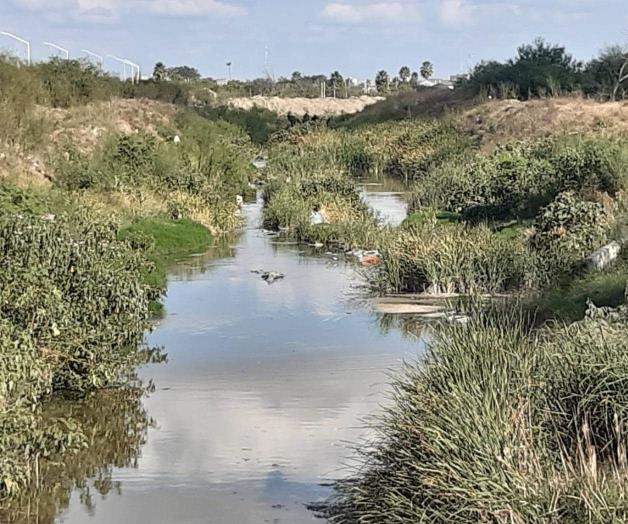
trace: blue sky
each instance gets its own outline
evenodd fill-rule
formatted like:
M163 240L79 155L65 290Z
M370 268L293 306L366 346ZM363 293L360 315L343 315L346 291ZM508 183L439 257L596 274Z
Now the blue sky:
M197 67L204 76L226 77L225 61L232 61L234 77L249 78L263 76L265 49L268 45L270 66L275 76L288 75L295 70L311 73L328 73L336 69L347 75L362 78L371 77L382 67L395 74L403 64L415 70L422 61L428 59L434 63L437 77L463 71L481 59L503 59L513 55L517 46L538 36L564 44L579 59L589 59L607 44L628 42L628 10L623 0L397 0L0 0L0 30L10 31L32 40L34 58L43 58L50 52L41 44L47 40L68 47L76 57L84 47L102 54L120 55L141 64L145 73L150 72L156 60L171 65L187 64ZM0 36L0 49L18 51L9 39ZM114 63L109 61L106 68L115 69Z

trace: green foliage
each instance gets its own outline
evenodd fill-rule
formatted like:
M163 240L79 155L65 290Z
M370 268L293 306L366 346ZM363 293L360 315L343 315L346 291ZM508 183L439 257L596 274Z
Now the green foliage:
M579 74L582 66L571 57L562 46L549 44L541 39L536 39L533 44L520 46L516 57L504 63L494 62L483 62L476 66L469 82L478 89L487 90L490 94L497 96L504 92L504 86L511 86L517 97L524 99L541 96L554 95L573 91L579 84L580 79Z
M500 147L491 155L467 154L452 156L450 161L442 163L430 171L417 186L413 198L413 207L418 208L425 206L436 207L464 214L465 219L472 221L521 218L534 218L542 206L548 205L560 192L575 191L584 194L603 192L615 197L625 186L628 180L625 160L628 149L624 143L601 138L582 137L565 139L555 138L533 143L512 144Z
M212 243L212 237L207 229L198 223L184 219L176 221L158 217L140 218L122 229L118 236L119 240L128 242L134 247L142 251L152 263L152 266L145 268L142 273L143 281L153 289L165 290L167 279L167 271L175 261L190 255L206 251ZM153 303L153 308L159 307Z
M249 110L236 109L225 107L208 107L201 111L202 116L211 120L223 120L241 128L248 134L254 144L263 145L269 141L272 135L287 128L288 122L286 118L280 117L275 113L266 109L256 107Z
M536 251L547 251L557 246L576 260L580 260L601 246L606 242L610 227L608 214L600 203L580 200L573 192L566 192L558 195L554 201L540 212L534 224L530 242Z
M478 293L499 293L521 288L531 283L533 261L523 243L504 239L495 235L488 227L471 227L454 223L438 223L434 221L417 221L378 246L382 253L382 265L369 275L371 285L381 292L430 293L434 294L449 293L473 294Z
M137 365L155 357L143 344L144 331L148 328L150 290L140 282L140 274L145 265L143 255L116 239L116 228L110 224L94 221L93 217L76 215L50 220L18 215L7 215L0 218L0 252L3 268L0 274L0 428L0 498L18 495L30 481L35 459L80 445L80 437L70 423L51 423L41 429L34 415L38 401L53 391L70 390L81 392L111 387L127 383Z
M324 513L334 523L420 522L466 524L481 522L579 523L618 524L628 518L624 487L628 381L628 365L625 326L593 321L551 332L531 333L526 330L528 319L517 313L480 314L463 326L454 323L437 330L423 360L406 366L393 385L394 399L374 423L375 439L361 447L362 464L350 479L336 483L337 495L329 501Z

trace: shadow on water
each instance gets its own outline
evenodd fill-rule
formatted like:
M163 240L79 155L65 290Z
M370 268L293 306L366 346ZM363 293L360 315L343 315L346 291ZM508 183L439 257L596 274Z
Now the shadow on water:
M17 505L10 522L25 523L109 524L113 522L171 524L253 524L271 522L302 524L315 518L306 505L325 500L331 493L328 480L343 477L351 443L369 434L362 421L385 402L389 372L399 369L402 361L422 351L421 338L404 336L392 320L380 317L354 300L357 279L354 266L335 254L285 242L259 228L261 208L260 202L246 206L247 226L241 235L218 242L208 253L182 262L171 272L165 316L147 338L150 345L163 346L168 355L167 365L148 365L139 371L140 379L153 382L156 388L148 397L139 392L108 392L78 401L58 401L47 407L47 413L68 415L87 431L88 446L45 467L40 487ZM397 190L379 193L375 199L384 211L404 204ZM270 286L252 271L262 269L283 273L285 278Z

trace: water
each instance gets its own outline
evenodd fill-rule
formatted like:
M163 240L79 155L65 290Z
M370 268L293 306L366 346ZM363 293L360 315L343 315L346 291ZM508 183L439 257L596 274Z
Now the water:
M402 182L396 179L388 178L376 178L362 180L363 188L361 194L362 200L373 209L377 211L382 221L387 224L393 226L397 226L401 224L407 216L408 210L408 190L406 185Z
M347 474L342 468L351 454L347 442L355 442L366 433L362 420L385 399L387 371L398 369L403 358L414 356L423 349L421 343L404 338L396 329L383 334L375 315L357 300L355 269L337 257L302 246L278 243L276 238L258 229L260 204L253 204L246 207L248 226L243 235L224 251L181 264L173 273L166 302L167 315L149 338L151 343L164 346L170 358L167 364L149 366L141 371L142 379L155 381L156 390L132 409L156 422L147 425L145 445L141 440L107 471L107 489L92 490L88 505L77 489L56 522L71 524L88 523L239 524L271 522L297 524L317 520L304 505L325 499L331 491L320 484ZM364 198L379 207L391 221L398 221L400 198L396 191L372 192L381 186L369 186ZM269 286L252 269L280 271L287 278ZM117 411L106 416L112 419L132 417Z

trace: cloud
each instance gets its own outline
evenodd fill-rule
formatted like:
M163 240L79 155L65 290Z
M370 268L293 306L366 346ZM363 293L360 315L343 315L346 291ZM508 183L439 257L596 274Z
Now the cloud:
M201 16L206 15L229 16L240 16L246 14L246 10L242 7L217 0L147 0L141 3L150 11L157 14L167 14L179 16Z
M469 23L473 18L475 7L471 5L465 0L441 0L440 5L440 17L443 23L447 25L457 26Z
M245 9L232 3L220 0L13 0L14 4L24 9L49 13L65 11L72 15L81 15L92 16L96 13L118 13L122 11L147 11L155 14L177 16L238 16L246 14Z
M373 22L398 22L402 21L415 20L420 16L417 8L414 4L401 2L382 2L362 4L353 4L341 2L334 2L326 5L323 12L324 16L329 19L342 23L359 24Z

